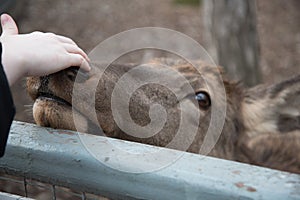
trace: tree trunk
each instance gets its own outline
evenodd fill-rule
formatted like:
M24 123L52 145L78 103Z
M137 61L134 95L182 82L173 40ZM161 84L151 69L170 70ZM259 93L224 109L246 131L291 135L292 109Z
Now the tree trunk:
M225 68L230 78L241 80L245 85L250 86L256 85L260 80L260 72L258 67L259 61L259 47L258 36L256 28L256 5L255 0L203 0L205 32L205 36L207 43L207 48L210 54L217 63Z

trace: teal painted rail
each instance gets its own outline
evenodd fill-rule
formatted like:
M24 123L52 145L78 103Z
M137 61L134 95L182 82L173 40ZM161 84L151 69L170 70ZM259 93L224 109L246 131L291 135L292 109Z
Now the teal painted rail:
M56 185L67 187L80 191L103 195L113 199L203 199L286 199L300 199L300 175L283 172L240 163L172 150L113 139L105 137L95 136L68 131L44 128L21 122L14 122L12 126L5 156L0 159L0 169L10 174L19 175ZM160 158L150 162L147 156L134 162L130 159L125 158L114 161L118 169L109 167L105 162L119 156L113 150L109 153L103 146L102 156L106 157L104 162L100 162L92 156L82 143L82 136L101 149L103 144L110 144L131 150L133 153L163 150ZM171 155L179 156L172 163L154 171L142 172L147 167L161 164L161 160ZM130 173L139 169L140 173Z
M17 195L13 195L8 193L0 192L0 199L3 200L32 200L34 199L24 197Z

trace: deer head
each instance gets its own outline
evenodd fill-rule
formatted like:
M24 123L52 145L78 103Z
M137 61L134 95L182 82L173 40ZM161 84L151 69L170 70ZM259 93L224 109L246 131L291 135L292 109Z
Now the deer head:
M55 128L77 130L94 134L100 134L99 126L107 136L112 137L182 150L194 153L201 153L201 147L204 143L206 134L209 129L213 130L216 125L213 117L212 108L217 111L226 111L224 117L224 125L219 133L212 133L210 138L215 144L209 154L216 157L245 162L269 167L292 172L300 173L300 76L271 86L261 85L251 89L245 89L238 83L228 81L220 68L213 67L199 60L195 66L181 60L157 59L143 64L142 70L131 71L138 66L134 64L113 64L105 70L103 64L93 64L93 68L88 77L81 74L75 67L44 77L32 77L27 79L27 91L34 101L33 113L36 124ZM157 83L144 84L130 92L133 87L132 83L139 83L146 80L149 76L175 84L175 87L169 88ZM132 82L125 84L121 81L126 75ZM74 96L74 87L81 95ZM145 130L153 124L152 132ZM186 124L181 128L181 120ZM183 134L177 135L179 128ZM91 116L95 109L96 117ZM160 124L159 130L154 124ZM164 78L165 74L169 78ZM79 81L75 81L76 76ZM182 115L186 116L183 120Z

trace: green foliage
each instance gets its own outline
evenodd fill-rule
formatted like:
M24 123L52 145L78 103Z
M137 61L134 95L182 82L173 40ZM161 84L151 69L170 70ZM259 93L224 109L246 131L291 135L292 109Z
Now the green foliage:
M176 4L184 5L197 6L201 5L201 0L174 0L172 1Z

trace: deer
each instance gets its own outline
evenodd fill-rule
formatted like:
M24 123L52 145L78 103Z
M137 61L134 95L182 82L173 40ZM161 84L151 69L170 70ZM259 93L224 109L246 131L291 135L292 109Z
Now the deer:
M213 109L220 111L225 108L224 123L219 135L213 136L215 144L208 153L209 156L251 164L299 174L300 168L300 74L289 79L272 85L261 84L251 88L245 88L239 81L230 81L221 67L217 67L202 61L197 61L195 65L181 59L158 58L143 63L143 70L138 70L131 79L137 82L142 81L151 73L160 78L164 71L172 70L175 72L168 75L175 84L175 89L180 95L175 96L173 91L160 84L150 83L137 88L128 98L126 92L131 86L118 83L122 77L141 64L131 63L111 64L105 69L106 64L96 63L91 63L92 69L87 75L74 67L43 77L28 77L27 82L27 92L34 101L33 116L37 125L59 129L79 130L91 134L99 134L101 129L105 136L152 145L171 148L199 154L209 128L214 128ZM130 125L126 126L127 123L134 123L134 127L145 127L161 115L165 116L161 129L155 133L141 134L138 128L130 130ZM180 125L181 113L187 116L183 134L176 143L169 145L175 137ZM119 109L127 109L127 116L114 117L117 112L111 102ZM165 110L159 115L151 114L154 104L161 106ZM75 99L73 91L75 87L80 94ZM192 88L192 92L184 92L188 86ZM193 137L188 136L192 130L196 130ZM95 110L96 118L88 115ZM121 88L120 92L113 92L116 87ZM94 103L89 100L94 94ZM177 77L179 72L181 79ZM127 99L127 103L121 101Z

